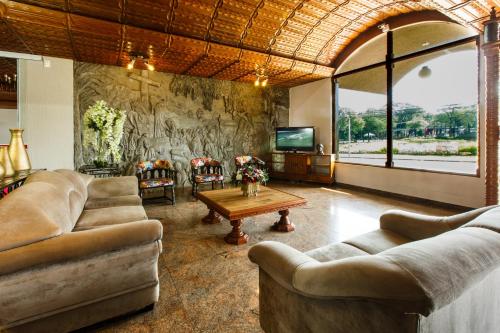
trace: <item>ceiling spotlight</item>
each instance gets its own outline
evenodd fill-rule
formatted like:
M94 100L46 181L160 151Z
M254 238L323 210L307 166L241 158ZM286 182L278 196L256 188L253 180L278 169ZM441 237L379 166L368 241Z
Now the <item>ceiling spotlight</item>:
M140 53L130 53L129 56L130 60L126 67L129 70L136 68L143 70L146 69L150 71L154 71L155 69L154 64L153 66L150 62L150 57L144 55Z
M424 66L419 70L418 75L419 77L423 79L430 77L432 73L432 71L428 66Z
M266 87L268 82L267 67L266 69L265 65L261 66L257 65L254 67L256 68L255 72L256 76L256 80L254 81L254 85L257 87L261 86L262 87Z
M378 25L378 28L384 33L388 32L390 29L390 28L389 24L385 23L382 23Z

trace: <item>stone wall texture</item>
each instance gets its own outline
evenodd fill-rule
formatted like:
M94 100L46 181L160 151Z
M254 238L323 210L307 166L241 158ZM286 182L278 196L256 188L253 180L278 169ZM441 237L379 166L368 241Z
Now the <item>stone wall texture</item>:
M82 127L83 115L89 106L98 100L104 100L113 107L128 111L122 143L122 159L120 163L125 174L134 174L134 166L139 160L160 158L171 160L179 172L178 185L188 185L190 172L189 162L192 158L206 156L220 161L224 164L227 177L234 171L234 156L248 154L262 156L274 149L274 127L279 126L288 126L289 94L288 89L275 87L257 88L250 84L139 70L129 71L120 67L74 62L74 80L75 162L76 169L93 161L93 151L82 145L83 132Z

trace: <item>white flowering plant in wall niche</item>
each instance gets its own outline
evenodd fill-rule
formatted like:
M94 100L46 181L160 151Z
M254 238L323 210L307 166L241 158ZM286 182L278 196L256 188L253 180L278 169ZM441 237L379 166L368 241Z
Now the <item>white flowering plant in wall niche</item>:
M106 167L111 157L112 163L117 161L121 158L120 144L123 134L123 129L126 118L126 111L117 109L110 107L104 100L99 100L89 107L85 113L83 119L83 132L84 136L83 141L85 146L94 150L96 159L93 162L96 167Z

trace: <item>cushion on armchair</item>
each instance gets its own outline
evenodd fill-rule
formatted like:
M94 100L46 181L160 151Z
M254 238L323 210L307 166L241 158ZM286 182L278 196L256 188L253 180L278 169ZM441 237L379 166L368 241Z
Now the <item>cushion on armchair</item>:
M195 181L198 183L211 182L218 181L222 181L224 180L224 176L219 174L198 174L200 175L195 175Z
M155 178L153 179L149 179L141 180L139 183L139 187L142 189L154 188L159 187L170 186L174 185L174 181L172 179L168 178Z

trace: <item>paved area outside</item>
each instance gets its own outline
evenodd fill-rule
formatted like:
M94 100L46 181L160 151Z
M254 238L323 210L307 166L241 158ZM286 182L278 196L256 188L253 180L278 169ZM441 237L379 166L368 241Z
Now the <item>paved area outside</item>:
M477 156L435 156L429 155L425 156L419 155L396 155L394 157L394 166L397 167L429 170L469 174L476 174L477 162ZM340 155L339 161L353 163L374 165L385 166L386 156L383 154L348 154L344 153Z

